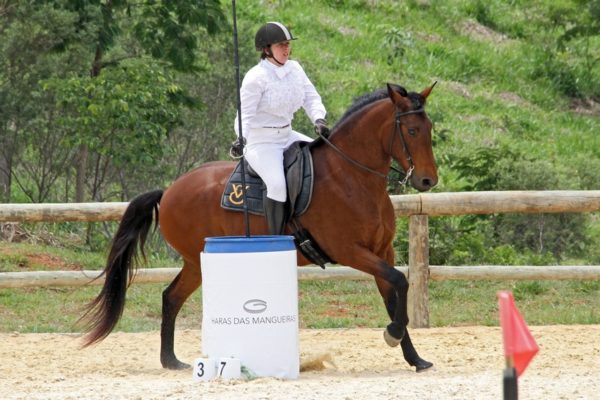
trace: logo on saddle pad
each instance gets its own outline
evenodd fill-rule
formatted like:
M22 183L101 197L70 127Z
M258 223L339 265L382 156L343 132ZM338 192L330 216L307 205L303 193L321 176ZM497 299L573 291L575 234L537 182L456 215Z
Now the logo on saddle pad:
M242 184L239 184L231 183L231 191L228 197L230 203L237 206L243 206L243 197ZM246 190L249 190L250 186L246 186Z
M310 149L306 142L295 142L284 152L284 168L286 176L287 190L290 215L298 216L305 212L310 203L313 189L313 163ZM225 186L221 202L221 207L228 210L237 211L243 211L244 206L241 173L241 160L236 166ZM246 198L249 213L260 215L264 215L263 202L263 192L266 188L261 178L249 172L249 167L246 162L245 169Z

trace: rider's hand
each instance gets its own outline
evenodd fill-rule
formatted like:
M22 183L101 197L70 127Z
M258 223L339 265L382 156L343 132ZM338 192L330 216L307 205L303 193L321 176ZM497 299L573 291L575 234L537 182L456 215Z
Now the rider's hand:
M322 136L326 138L328 138L330 131L327 125L327 122L323 119L317 119L315 122L314 128L317 135Z
M246 139L244 138L243 137L241 142L239 136L232 144L230 148L230 156L234 158L241 158L243 155L243 147L244 147L246 143Z

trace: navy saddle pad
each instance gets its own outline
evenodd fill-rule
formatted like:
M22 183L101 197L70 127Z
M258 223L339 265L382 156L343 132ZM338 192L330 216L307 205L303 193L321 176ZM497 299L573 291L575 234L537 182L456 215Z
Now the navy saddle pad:
M310 204L313 190L313 162L310 147L307 142L295 142L284 152L284 169L286 174L287 188L287 200L289 204L290 216L298 216L304 213ZM243 211L244 207L242 191L241 166L242 159L236 166L226 183L221 202L221 206L225 209L235 211ZM263 193L266 189L262 180L250 168L246 162L245 170L246 198L249 212L258 215L264 215L263 202Z

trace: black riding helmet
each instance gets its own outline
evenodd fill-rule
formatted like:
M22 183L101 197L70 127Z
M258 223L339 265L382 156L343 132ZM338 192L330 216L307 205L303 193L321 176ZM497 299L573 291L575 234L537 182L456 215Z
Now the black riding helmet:
M255 46L257 51L261 51L265 48L273 44L279 43L296 39L292 34L287 27L282 24L278 22L268 22L259 28L256 34L255 39Z

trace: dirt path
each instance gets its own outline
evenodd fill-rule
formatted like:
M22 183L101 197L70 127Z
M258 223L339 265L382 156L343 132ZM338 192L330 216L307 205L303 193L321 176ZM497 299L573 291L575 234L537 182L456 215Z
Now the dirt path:
M325 363L325 370L304 372L297 381L284 381L271 378L262 378L250 381L233 381L193 382L190 371L168 371L161 368L158 360L159 336L158 332L126 334L116 332L97 347L79 350L80 341L76 336L63 334L0 334L0 399L175 399L400 399L413 398L441 400L446 399L502 399L501 376L503 367L502 344L499 328L481 327L458 327L412 330L413 341L421 355L435 364L435 370L420 374L414 373L404 361L400 349L391 349L384 344L381 329L325 330L302 330L300 334L301 364L330 356L336 366ZM600 399L600 326L590 326L554 326L532 327L532 332L540 347L540 352L519 382L520 399ZM177 355L188 363L200 355L200 331L179 331L176 336Z

